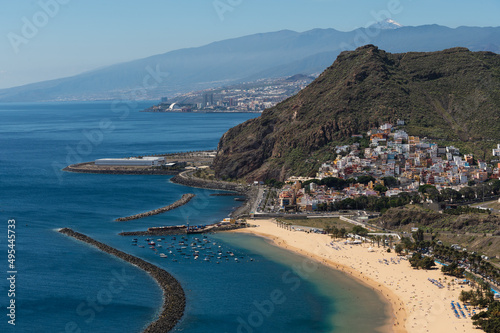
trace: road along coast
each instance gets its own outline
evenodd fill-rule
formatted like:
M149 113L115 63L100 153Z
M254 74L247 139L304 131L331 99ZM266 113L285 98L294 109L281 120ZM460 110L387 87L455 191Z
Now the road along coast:
M273 219L259 219L250 221L258 227L238 230L236 232L252 233L269 239L276 245L301 255L307 256L324 264L350 275L379 293L386 300L390 303L392 310L388 316L391 320L385 326L381 328L381 332L411 333L430 332L453 332L468 333L479 332L474 327L470 319L460 319L456 318L450 306L451 301L459 301L460 292L469 288L455 285L446 285L452 279L444 275L439 269L427 270L417 270L412 268L407 260L397 256L393 253L387 253L386 248L365 244L355 245L347 243L343 240L334 240L328 235L289 230L280 227ZM441 289L429 281L429 278L442 281L447 287Z
M170 331L182 317L185 309L186 301L184 292L179 282L170 274L166 271L150 263L97 241L83 234L74 231L68 228L62 228L59 232L94 246L102 251L115 256L132 264L142 269L155 279L163 291L163 307L158 319L147 327L143 332L146 333L162 333Z
M120 222L134 220L146 217L160 214L177 208L182 206L186 204L194 197L195 197L195 194L189 193L187 194L183 194L181 198L172 204L157 209L142 213L126 217L122 217L114 220Z

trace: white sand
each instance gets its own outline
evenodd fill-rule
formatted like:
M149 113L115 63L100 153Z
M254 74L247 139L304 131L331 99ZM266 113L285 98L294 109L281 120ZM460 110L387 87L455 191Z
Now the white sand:
M408 261L397 257L395 253L387 253L386 248L373 246L373 252L368 251L371 245L344 245L345 240L334 241L334 249L330 244L332 240L330 236L318 234L287 230L277 226L274 220L255 220L250 222L259 226L235 231L260 235L271 239L276 245L315 259L325 264L349 274L376 290L391 304L393 316L392 320L383 328L384 332L429 332L433 333L450 332L481 332L473 327L471 319L456 318L450 304L452 300L457 302L461 290L461 286L447 287L451 277L444 280L445 276L439 269L427 271L412 269ZM442 281L445 288L441 289L431 283L428 278ZM388 260L388 264L379 261L384 259Z

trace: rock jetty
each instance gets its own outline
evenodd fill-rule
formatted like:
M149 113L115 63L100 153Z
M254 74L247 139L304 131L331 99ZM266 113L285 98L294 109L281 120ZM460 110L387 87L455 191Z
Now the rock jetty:
M64 171L77 173L98 174L104 174L127 175L176 175L181 171L177 170L164 169L156 167L142 167L144 168L121 166L97 166L92 162L86 162L70 165L62 169Z
M185 309L186 301L184 292L179 282L170 274L166 271L150 263L97 241L83 234L74 231L68 228L62 228L59 232L94 246L102 251L115 256L132 264L142 269L153 277L157 282L163 291L163 307L158 319L147 327L143 332L146 333L161 333L168 332L173 329L178 322L182 317Z
M187 194L183 194L181 198L172 204L150 211L130 216L126 217L117 218L115 221L121 222L126 221L134 220L163 213L172 210L188 203L195 195L196 194L189 193Z
M122 232L118 234L121 236L156 236L177 235L194 234L209 233L213 233L221 231L226 231L244 228L248 226L244 223L239 223L228 225L226 224L222 225L218 223L194 228L192 226L189 230L186 225L179 226L175 226L153 227L147 229L143 231L134 231Z

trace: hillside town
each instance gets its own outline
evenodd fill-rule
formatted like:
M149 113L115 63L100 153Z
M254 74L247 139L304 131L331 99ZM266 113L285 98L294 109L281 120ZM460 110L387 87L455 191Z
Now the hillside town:
M403 129L405 122L399 119L396 125L388 123L370 130L364 135L353 135L353 138L360 138L357 143L335 147L336 159L322 164L315 177L290 177L278 195L281 210L294 205L298 211L312 211L317 209L319 204L326 204L362 196L391 197L406 193L417 192L420 186L426 184L434 186L439 190L446 188L457 190L465 186L484 182L492 178L497 180L500 176L500 162L495 168L484 161L476 160L472 154L461 154L459 149L453 146L441 147L428 139L408 135ZM319 185L317 181L334 178L345 181L342 186ZM497 149L493 149L493 156L500 156L500 144Z

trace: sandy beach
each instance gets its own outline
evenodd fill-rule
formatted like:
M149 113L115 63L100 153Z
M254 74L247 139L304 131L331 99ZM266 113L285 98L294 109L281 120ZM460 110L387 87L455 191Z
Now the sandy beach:
M287 230L278 226L273 219L257 219L248 221L258 227L239 230L234 232L252 233L268 238L276 245L314 259L333 268L349 274L380 293L391 305L392 310L391 319L381 331L388 332L403 332L414 333L429 332L433 333L448 332L481 332L474 328L471 319L457 319L450 307L451 300L457 302L462 286L447 287L452 277L447 277L438 269L428 271L412 269L407 260L403 260L394 253L387 253L386 248L368 245L346 245L344 240L333 240L327 235ZM439 288L427 279L441 280L445 288Z

